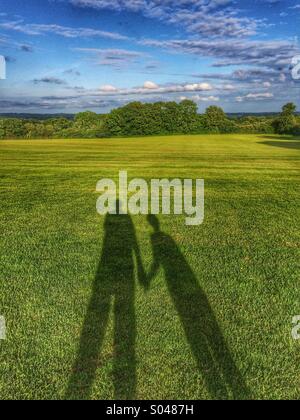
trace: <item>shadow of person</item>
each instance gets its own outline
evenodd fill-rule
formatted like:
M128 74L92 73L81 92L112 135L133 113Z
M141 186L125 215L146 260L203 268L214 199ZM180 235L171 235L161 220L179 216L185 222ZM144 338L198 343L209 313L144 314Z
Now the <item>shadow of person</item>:
M185 334L198 366L199 370L202 374L211 397L217 399L250 399L249 392L240 374L228 349L219 326L204 291L200 287L192 270L174 240L168 235L161 231L157 216L151 215L148 220L154 230L151 239L153 254L153 265L147 278L148 288L152 278L158 273L159 267L163 268L168 288L181 321Z
M130 215L119 215L120 203L117 201L117 215L106 215L104 226L105 231L102 254L94 282L93 289L82 330L79 349L77 357L67 391L67 399L89 399L96 374L96 370L101 364L101 350L109 318L110 311L113 307L114 323L114 355L113 376L115 399L134 399L136 388L136 359L135 352L136 330L135 307L134 303L135 297L135 284L134 255L136 259L140 281L142 282L143 271L141 259L134 226Z
M284 141L266 141L258 143L261 144L276 147L284 148L289 149L293 149L300 150L300 141L287 141L287 139Z

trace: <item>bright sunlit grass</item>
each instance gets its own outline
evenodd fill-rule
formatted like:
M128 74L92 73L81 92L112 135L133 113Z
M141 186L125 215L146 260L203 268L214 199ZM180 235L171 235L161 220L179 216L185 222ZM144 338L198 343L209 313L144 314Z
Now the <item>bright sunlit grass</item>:
M115 397L146 399L270 398L299 398L299 343L291 338L292 318L300 314L299 251L300 247L299 198L300 140L273 136L229 135L210 135L98 140L0 141L0 316L5 316L7 341L0 341L0 399L39 399L74 398L111 399ZM118 223L105 241L107 256L103 249L104 238L103 219L96 212L96 182L102 178L118 179L119 170L127 170L130 178L204 178L206 187L205 220L203 226L185 227L185 216L160 216L161 231L166 235L156 243L161 265L148 290L131 278L131 289L124 285L110 286L115 281L111 266L107 277L103 267L115 251L116 279L120 279L120 267L124 266L124 254L121 248L127 240L128 230ZM132 218L145 271L149 273L152 263L153 232L144 215ZM107 328L97 308L103 301L107 303ZM96 348L101 336L104 340L101 349ZM85 341L79 353L81 332ZM99 293L90 304L93 291ZM97 372L93 378L91 363ZM89 304L91 309L84 325Z

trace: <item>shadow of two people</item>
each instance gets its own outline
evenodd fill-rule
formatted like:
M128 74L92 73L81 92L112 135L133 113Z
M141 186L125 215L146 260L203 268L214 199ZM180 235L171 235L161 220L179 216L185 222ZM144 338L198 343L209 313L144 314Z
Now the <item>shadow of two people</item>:
M133 221L129 215L121 215L118 211L116 215L107 215L104 226L105 231L102 254L93 287L93 291L82 330L78 354L69 383L67 394L67 399L89 399L97 370L100 363L100 355L111 308L113 305L114 321L114 354L113 377L115 399L126 400L134 399L136 394L136 356L135 352L136 336L135 293L135 270L134 257L137 264L139 282L145 289L149 288L151 281L162 266L169 291L182 324L188 342L211 397L215 399L226 399L230 397L237 399L249 399L249 392L231 356L211 307L192 270L173 239L161 231L158 218L152 215L147 218L153 229L151 240L153 252L153 263L149 274L147 276L144 270Z

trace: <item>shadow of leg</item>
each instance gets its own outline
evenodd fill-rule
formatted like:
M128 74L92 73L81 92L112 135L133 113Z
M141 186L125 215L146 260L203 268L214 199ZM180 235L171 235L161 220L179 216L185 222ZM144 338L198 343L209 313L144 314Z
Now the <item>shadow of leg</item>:
M96 371L99 364L99 358L108 320L110 308L111 296L104 290L100 290L97 286L94 290L83 326L79 349L76 361L73 368L73 372L69 383L66 395L66 399L77 400L87 400L90 396L93 383L95 379Z
M88 309L82 332L79 351L67 392L67 399L89 399L99 362L99 358L108 320L111 303L113 296L115 300L114 313L115 326L114 341L114 382L116 398L123 399L134 399L136 383L135 362L135 350L136 328L134 308L134 291L135 287L134 264L134 252L141 266L140 254L132 219L127 215L112 215L108 214L105 219L104 224L105 235L104 236L102 254L94 284L92 297ZM117 209L121 204L117 202Z
M214 337L219 331L214 320L214 316L206 298L198 288L195 281L193 287L190 283L188 290L184 290L181 286L177 288L172 288L174 301L181 319L182 324L184 329L187 341L189 343L199 370L205 382L207 390L210 394L212 399L221 400L227 400L230 396L227 388L225 379L222 374L222 370L220 367L220 361L216 359L211 343L210 336Z
M136 390L136 357L135 353L136 331L136 325L134 301L134 280L126 277L123 284L119 286L115 300L115 305L114 309L115 321L114 350L115 354L114 361L114 379L115 399L126 400L131 400L135 398Z
M209 337L210 341L210 347L212 350L214 357L218 364L223 377L227 385L231 392L231 398L237 400L241 399L246 400L253 398L250 391L245 382L236 365L228 348L226 344L223 336L216 321L215 322L215 335Z
M200 285L192 269L174 240L168 235L160 231L158 221L150 219L155 231L151 238L153 252L154 266L163 268L169 291L182 324L188 342L193 353L201 374L205 381L207 389L213 399L250 399L249 392L228 348L225 341L221 330L205 292Z

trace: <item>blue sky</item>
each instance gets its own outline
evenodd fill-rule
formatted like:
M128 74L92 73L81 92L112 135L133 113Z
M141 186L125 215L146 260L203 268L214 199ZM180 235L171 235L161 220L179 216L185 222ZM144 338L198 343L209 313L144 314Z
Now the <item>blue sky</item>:
M244 0L240 1L222 0L0 0L0 54L7 58L7 80L0 80L0 112L32 112L51 113L62 112L71 113L89 109L101 113L135 100L150 101L192 99L198 103L201 112L208 106L214 104L221 106L228 112L278 111L286 101L294 101L300 107L300 82L291 78L291 62L293 57L300 54L298 35L300 24L300 0Z

